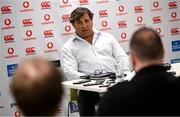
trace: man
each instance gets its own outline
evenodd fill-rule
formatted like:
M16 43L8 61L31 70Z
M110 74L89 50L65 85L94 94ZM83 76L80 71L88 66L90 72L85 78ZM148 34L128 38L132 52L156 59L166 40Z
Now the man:
M73 26L75 30L75 35L65 43L63 48L62 51L62 65L65 74L68 79L68 80L77 79L81 76L86 75L93 74L96 70L100 70L100 71L104 69L108 70L110 72L115 72L115 65L117 61L118 60L122 57L128 62L127 56L126 54L120 46L116 39L111 35L107 33L97 31L97 30L93 29L93 14L88 8L78 7L72 12L70 17L70 21ZM95 104L98 100L99 98L99 94L95 92L90 92L80 90L82 91L79 91L78 99L78 103L80 111L80 115L83 116L91 116L95 114Z
M163 62L164 54L164 50L163 45L159 36L153 29L147 28L143 27L145 28L141 28L133 34L130 44L130 53L133 66L136 73L133 79L129 82L124 82L117 84L109 89L100 103L97 115L100 116L105 116L134 115L174 115L177 111L175 104L173 101L174 95L170 86L170 82L174 77L166 72L165 68L162 66Z
M12 81L10 85L11 92L19 109L22 111L23 115L28 116L52 116L56 114L60 104L63 92L62 86L61 83L63 76L63 74L57 69L55 67L52 63L46 61L46 60L39 58L31 58L33 59L28 59L21 63L15 73L13 77Z

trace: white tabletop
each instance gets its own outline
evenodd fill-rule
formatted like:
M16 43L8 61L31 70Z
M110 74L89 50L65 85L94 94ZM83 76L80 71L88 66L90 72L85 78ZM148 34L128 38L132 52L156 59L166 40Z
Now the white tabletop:
M106 92L107 91L107 87L101 87L100 89L99 85L89 86L83 86L83 84L86 84L95 82L95 80L93 80L90 82L85 83L81 84L74 84L72 83L77 82L84 79L78 79L76 80L66 81L62 83L66 88L70 88L82 90L92 91L99 92Z
M175 71L176 73L175 77L176 76L180 76L180 63L174 63L176 64L171 64L171 70L169 71Z
M66 88L71 88L75 89L84 90L98 92L106 92L108 88L114 85L119 82L121 82L125 80L131 80L134 74L134 72L126 72L127 76L123 79L117 79L116 78L115 83L110 83L112 84L108 87L99 87L99 85L87 86L83 86L83 84L94 83L95 83L96 80L91 80L91 82L89 82L81 84L74 84L72 83L77 82L84 79L79 79L75 80L67 81L62 82L63 86ZM105 80L103 84L106 84L106 81L111 79L107 78L104 78Z
M62 83L64 87L69 88L77 89L82 90L92 91L97 92L106 92L108 88L114 85L119 82L122 82L123 80L121 81L117 81L116 79L116 83L112 83L109 87L99 87L99 85L88 86L84 86L82 85L87 83L79 84L74 84L72 83L77 82L83 79L76 79L78 80L65 81ZM175 71L176 73L175 77L176 76L180 76L180 63L175 63L177 64L171 64L172 67L171 70L168 71ZM135 72L126 72L127 76L123 79L126 80L130 81L133 77L135 74ZM92 83L96 81L94 80L90 81L92 82L86 82L88 83ZM108 79L105 79L105 82L102 84L105 84Z

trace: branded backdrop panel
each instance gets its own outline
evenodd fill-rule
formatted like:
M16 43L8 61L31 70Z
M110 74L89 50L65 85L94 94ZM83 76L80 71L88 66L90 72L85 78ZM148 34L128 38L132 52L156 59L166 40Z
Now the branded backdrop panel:
M64 43L74 34L74 30L72 26L68 21L72 10L79 6L87 7L93 11L94 15L94 27L99 30L111 33L119 42L126 52L130 51L129 50L129 41L131 37L133 32L140 27L144 26L148 26L154 28L159 34L162 38L164 45L166 53L165 54L165 62L173 63L180 62L180 0L1 0L0 3L1 12L0 15L0 31L1 29L0 38L0 67L1 65L0 74L0 115L8 115L19 116L20 114L9 92L9 84L15 69L18 65L19 62L28 57L36 56L36 55L45 57L52 61L58 63L60 58L61 50ZM67 90L63 103L60 108L61 108L61 115L67 115L68 102L69 98L69 90Z

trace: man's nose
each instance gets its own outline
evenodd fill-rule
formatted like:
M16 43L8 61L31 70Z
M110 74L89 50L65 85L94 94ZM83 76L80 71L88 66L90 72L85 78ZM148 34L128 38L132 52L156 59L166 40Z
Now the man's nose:
M82 25L83 28L86 28L87 27L87 23L83 22Z

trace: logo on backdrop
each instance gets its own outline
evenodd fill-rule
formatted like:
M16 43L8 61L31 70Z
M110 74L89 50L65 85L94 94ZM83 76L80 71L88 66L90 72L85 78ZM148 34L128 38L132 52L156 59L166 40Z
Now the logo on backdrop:
M70 35L75 34L71 32L71 28L72 30L71 25L66 25L64 28L64 33L61 34L64 36Z
M10 47L7 49L7 56L4 57L7 58L5 59L12 58L18 57L17 53L16 55L15 52L14 48Z
M14 29L15 27L16 26L12 26L12 22L11 19L7 18L4 20L4 27L0 28L3 30L10 29Z
M156 31L159 35L159 36L164 37L164 33L163 35L162 32L161 27L160 29L159 27L155 29Z
M178 59L173 59L171 60L171 64L178 63L180 63L180 58L176 58Z
M162 22L161 17L162 16L155 16L151 19L153 20L153 24L161 23Z
M176 40L178 41L172 41L172 51L175 52L180 51L180 40Z
M29 47L25 49L26 55L32 55L36 54L36 50L35 47Z
M24 27L29 26L33 26L33 23L31 18L27 19L23 19L23 21L22 22Z
M138 16L137 18L137 22L141 23L143 21L143 17L142 16Z
M134 9L135 13L143 13L143 6L141 5L137 5L139 6L135 6Z
M48 42L47 44L47 48L50 49L52 49L54 45L53 44L52 42Z
M79 5L88 5L89 4L88 0L79 0Z
M44 20L47 21L49 21L51 17L50 18L50 14L45 14L44 16Z
M67 4L69 1L70 0L62 0L63 4Z
M4 20L4 24L7 26L9 26L11 24L11 20L8 18Z
M172 12L171 15L171 17L175 19L177 17L177 13L176 12Z
M125 20L121 20L123 21L118 21L118 27L121 28L127 28L127 21Z
M177 12L171 12L170 16L171 14L171 19L168 21L171 22L176 21L180 21L180 17L179 19L177 16L178 15Z
M44 22L43 20L41 24L53 24L55 22L51 20L51 18L50 14L45 14L43 18L44 20Z
M136 26L145 26L144 20L142 16L137 16L136 21L135 27Z
M31 37L32 35L32 31L31 30L27 30L26 33L26 34L27 37Z
M72 7L72 4L69 4L69 0L61 0L61 4L63 5L60 5L60 8Z
M118 13L117 11L116 16L125 15L129 14L125 11L125 6L123 5L119 5L118 8Z
M101 22L102 27L107 27L108 25L108 23L105 19L103 22L102 20L102 24Z
M52 29L50 30L44 30L44 38L54 37L54 33Z
M32 30L26 30L25 33L25 37L22 39L25 41L32 40L36 39L35 35L34 37L33 34Z
M7 73L8 77L14 76L13 75L15 72L15 70L18 66L18 64L10 64L8 65L7 66Z
M101 23L101 27L103 27L98 30L100 31L106 31L111 30L109 23L107 20L103 20Z
M1 9L1 14L5 14L12 13L12 11L11 6L7 5L8 6L2 6Z
M155 29L158 34L160 35L161 33L161 29L159 28L157 28Z
M124 42L128 41L127 37L127 33L126 32L122 32L121 34L120 32L120 38L119 42Z
M5 35L4 38L4 43L9 43L14 42L14 35L10 34L12 35Z
M77 102L75 102L71 101L71 103L70 101L68 106L70 107L70 111L71 113L78 112L79 112L79 110Z
M99 17L108 17L108 11L106 10L99 10L98 15L99 13Z
M65 27L65 31L68 32L71 30L71 26L70 25L66 25Z
M110 1L108 0L97 0L98 1L95 3L100 4L108 3Z
M180 29L177 27L173 28L171 28L170 33L171 31L171 35L179 35L180 33Z
M44 9L51 9L51 2L49 1L44 1L46 2L41 2L41 7L42 11Z
M159 1L154 1L152 4L151 12L152 10L152 12L155 11L159 11L163 9L161 8L160 5Z
M22 12L26 12L33 11L32 7L31 9L30 7L30 3L28 1L24 1L22 4L23 9L19 11Z
M16 111L14 114L15 117L21 117L22 115L23 114L19 111Z
M23 7L26 8L28 8L30 4L29 3L28 1L24 1L23 3Z
M52 42L48 42L47 45L47 50L44 51L44 53L57 52L57 49L54 48L54 43Z
M69 22L70 14L63 14L61 18L62 18L62 22Z
M7 50L8 54L13 54L14 53L14 49L12 48L8 48L8 52Z
M175 1L171 1L168 3L169 9L173 9L177 8L177 2Z

